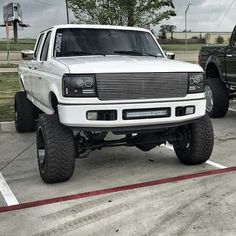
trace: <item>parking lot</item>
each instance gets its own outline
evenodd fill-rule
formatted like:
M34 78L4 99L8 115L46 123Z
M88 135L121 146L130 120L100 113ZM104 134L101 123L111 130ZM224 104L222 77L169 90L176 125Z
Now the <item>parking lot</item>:
M105 149L91 153L88 158L77 160L75 172L71 180L64 183L50 185L43 183L39 175L36 157L35 134L18 134L14 132L1 132L0 137L0 191L0 235L236 235L236 187L235 183L236 167L235 141L236 137L236 103L232 101L230 110L225 118L212 120L215 133L215 146L210 162L197 166L185 166L179 163L171 146L157 148L152 151L145 153L135 148L122 147Z

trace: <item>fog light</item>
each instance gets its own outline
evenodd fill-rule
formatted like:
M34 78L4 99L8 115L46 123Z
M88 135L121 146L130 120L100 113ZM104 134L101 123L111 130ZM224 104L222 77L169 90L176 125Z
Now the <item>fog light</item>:
M98 118L98 113L96 112L87 112L87 119L90 120L97 120Z
M185 114L186 115L190 115L195 113L195 107L193 106L188 106L190 107L186 107Z

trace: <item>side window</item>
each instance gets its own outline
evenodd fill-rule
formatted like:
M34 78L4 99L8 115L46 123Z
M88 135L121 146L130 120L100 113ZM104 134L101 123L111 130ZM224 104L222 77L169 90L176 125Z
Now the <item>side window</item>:
M41 34L39 37L38 42L36 46L35 53L34 54L34 58L37 59L39 53L42 43L44 34Z
M48 32L44 41L44 42L40 58L41 61L47 61L48 57L49 45L51 36L51 32L52 31Z
M232 46L236 47L236 32L235 32L232 39Z

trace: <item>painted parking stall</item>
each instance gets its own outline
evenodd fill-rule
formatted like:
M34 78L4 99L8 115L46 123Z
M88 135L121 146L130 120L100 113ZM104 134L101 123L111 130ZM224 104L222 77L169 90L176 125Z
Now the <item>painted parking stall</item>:
M18 204L17 200L12 198L14 197L12 196L6 196L9 198L11 197L11 204L12 206L4 207L0 207L0 213L30 208L46 205L62 202L86 198L113 193L124 191L132 190L136 189L165 184L182 181L192 179L205 177L215 175L227 173L234 172L236 171L236 166L232 167L218 170L214 170L203 172L186 175L181 176L177 176L169 178L157 180L146 182L129 185L121 186L105 189L98 190L82 193L72 195L57 197L58 198L45 199L37 201ZM14 202L16 204L12 205Z

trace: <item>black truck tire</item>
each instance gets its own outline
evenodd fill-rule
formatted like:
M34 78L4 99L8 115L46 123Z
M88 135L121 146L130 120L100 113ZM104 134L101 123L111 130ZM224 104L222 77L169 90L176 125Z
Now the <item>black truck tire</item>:
M194 165L201 164L207 161L210 157L213 149L214 143L214 136L212 124L210 119L207 115L189 125L181 128L185 135L182 136L186 138L183 141L182 145L174 145L174 149L177 156L181 162L187 165Z
M35 131L35 107L32 102L28 100L26 92L17 92L15 96L15 106L14 104L15 112L15 126L16 130L18 133L31 132Z
M207 103L206 111L208 115L212 118L217 118L224 117L226 114L228 110L229 106L229 92L226 86L217 78L210 78L206 80L206 89L205 87ZM211 96L207 93L212 93L212 98L209 97Z
M74 171L75 163L75 158L76 154L74 138L72 130L65 126L60 123L58 115L40 115L38 122L37 130L36 134L37 144L37 154L39 170L41 177L45 183L54 183L63 182L69 180L72 176Z

